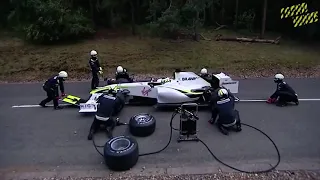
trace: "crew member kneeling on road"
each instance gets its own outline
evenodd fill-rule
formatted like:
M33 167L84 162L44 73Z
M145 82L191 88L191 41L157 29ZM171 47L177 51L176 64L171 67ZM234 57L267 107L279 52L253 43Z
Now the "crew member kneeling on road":
M99 78L98 73L101 74L103 74L102 68L97 57L97 52L94 50L93 49L90 53L91 57L89 61L89 64L91 69L92 75L91 88L92 90L97 88L99 85Z
M219 117L217 121L217 125L219 129L223 134L228 135L229 131L227 130L232 129L238 132L241 131L241 125L239 113L238 111L234 109L235 103L235 98L232 94L231 92L226 89L222 88L217 88L212 95L212 101L211 99L212 107L212 117L209 121L209 123L214 124L218 114L220 116Z
M62 96L65 96L64 91L64 84L63 82L68 76L67 72L63 71L62 71L58 73L60 74L54 76L50 78L43 84L43 88L46 92L47 94L47 98L42 101L41 101L39 105L43 107L47 107L45 105L53 99L54 109L62 109L62 107L58 106L59 93L58 86L60 86L60 89Z
M118 66L116 70L116 74L115 78L118 83L122 83L133 82L133 81L129 76L129 74L128 74L126 69L121 66Z
M211 83L212 81L212 77L208 72L206 68L202 68L200 72L200 75L199 76L204 79L208 82Z
M297 105L299 104L298 97L296 93L290 85L283 81L284 80L284 76L281 74L276 74L274 78L274 82L277 83L277 88L276 90L270 97L267 101L267 103L276 103L277 106L286 106L288 102L293 102Z
M112 132L116 125L124 125L124 123L120 123L117 119L115 120L113 116L117 110L118 107L120 102L117 101L117 98L112 95L112 89L108 94L104 94L99 97L97 101L97 103L99 103L96 115L95 115L93 123L92 123L88 137L88 140L92 140L94 134L99 130L101 125L104 125L106 129L107 134L109 138L112 138Z

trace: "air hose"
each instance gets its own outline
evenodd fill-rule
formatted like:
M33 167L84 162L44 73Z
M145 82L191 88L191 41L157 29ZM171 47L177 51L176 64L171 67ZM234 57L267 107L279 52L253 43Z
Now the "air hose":
M240 123L243 125L251 128L259 132L265 136L271 141L277 152L277 160L278 158L276 165L275 165L270 168L266 170L258 171L246 171L239 169L227 164L218 158L211 150L205 142L200 139L199 140L207 149L214 159L225 166L226 166L232 169L243 173L254 174L266 173L272 171L280 164L281 158L280 153L276 144L275 143L266 133L259 129L253 126L244 123ZM173 120L178 113L176 112L175 111L172 115L170 122L170 133L168 143L161 149L160 150L148 153L139 154L139 156L145 156L159 153L166 149L170 144L172 140L172 134L173 130L179 131L175 128L172 125ZM93 138L93 144L96 150L102 157L104 156L98 149L98 147L105 147L103 146L98 146L95 144L94 137Z

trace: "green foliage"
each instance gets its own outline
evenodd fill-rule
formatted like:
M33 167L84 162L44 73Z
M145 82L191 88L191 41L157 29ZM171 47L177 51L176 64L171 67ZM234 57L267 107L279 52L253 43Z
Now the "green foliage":
M15 23L19 23L18 28L20 30L24 33L27 40L38 42L47 42L62 41L67 40L94 33L91 23L90 19L89 19L83 15L83 11L81 9L73 10L63 6L60 1L52 0L27 0L18 7L10 14L9 19L15 19Z
M180 29L180 15L178 10L176 9L167 9L162 15L161 17L156 20L158 21L151 22L149 26L153 35L157 35L167 37L171 37L175 35Z
M181 1L175 2L175 4L171 1L169 4L165 3L160 4L157 0L152 2L154 3L149 6L153 8L150 11L150 16L147 18L152 21L150 23L150 28L157 34L166 37L177 38L173 36L177 36L181 33L178 31L190 30L197 34L196 28L203 25L205 19L201 19L200 14L204 12L206 7L211 5L212 0L189 0L184 3ZM157 17L158 11L161 11L162 9L166 9L162 12L160 17Z
M238 16L238 27L242 28L246 28L247 30L252 31L253 29L254 22L255 20L255 15L256 17L254 10L252 9L249 10L244 12ZM234 24L236 23L234 20Z
M153 35L174 38L184 32L192 32L195 36L199 29L205 25L212 26L216 26L220 23L229 27L235 24L235 8L236 4L235 0L76 0L1 0L0 5L0 27L11 27L24 35L29 41L44 42L53 42L74 39L78 39L94 33L93 27L102 27L135 29L136 24L149 27L149 32ZM292 23L287 20L282 20L279 15L280 9L298 3L281 0L277 1L268 1L266 30L278 31L295 37L299 36L305 38L311 39L320 38L320 24L311 25L307 25L303 27L293 28ZM237 20L237 28L252 31L261 29L261 19L263 1L248 0L246 1L239 1L238 15ZM320 1L308 2L308 7L320 7Z

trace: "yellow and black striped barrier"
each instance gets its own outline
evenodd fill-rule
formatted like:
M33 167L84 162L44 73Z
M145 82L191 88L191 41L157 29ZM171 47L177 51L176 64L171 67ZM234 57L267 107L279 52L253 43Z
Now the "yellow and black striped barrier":
M313 23L318 22L318 11L314 12L312 12L305 15L301 15L301 16L294 17L293 21L294 27L300 26Z
M289 7L281 8L280 12L281 16L281 19L290 18L290 16L293 20L293 23L294 27L302 26L305 25L317 22L319 21L318 16L319 16L318 11L308 13L308 7L307 3L300 3L302 4L293 5Z

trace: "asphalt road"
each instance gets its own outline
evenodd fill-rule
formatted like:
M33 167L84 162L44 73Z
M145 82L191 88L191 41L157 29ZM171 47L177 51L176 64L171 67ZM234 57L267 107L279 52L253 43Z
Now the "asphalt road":
M86 139L93 117L87 116L81 116L76 108L66 108L57 112L50 108L12 108L13 105L37 105L45 96L40 84L9 84L0 86L0 148L0 168L13 170L44 169L74 168L101 169L105 168L102 157L96 152L91 142ZM242 121L261 129L271 137L277 145L281 154L281 164L283 168L285 163L293 163L298 164L311 163L320 169L320 131L319 110L320 100L311 102L301 102L299 106L293 106L281 108L261 102L240 102L236 106L240 113ZM232 133L228 136L224 136L214 127L206 123L210 116L209 112L201 111L198 125L199 136L212 150L220 159L245 170L265 169L276 163L276 152L269 140L258 132L246 127L239 133ZM140 158L135 169L148 168L203 167L218 164L200 143L190 142L176 143L178 133L174 132L173 141L169 147L161 153ZM132 116L140 112L150 112L157 120L156 132L148 138L137 138L141 153L154 151L162 148L168 140L169 130L169 124L171 112L159 112L150 107L126 107L120 115L121 121L127 121ZM269 79L257 80L241 80L238 97L242 99L266 99L275 89L275 84ZM300 98L320 98L320 79L290 79L286 81L298 92ZM89 88L89 83L74 82L76 83L66 83L66 93L84 97L88 96ZM118 127L114 135L127 134L126 127ZM97 138L98 144L103 144L106 140L105 134L99 134ZM245 166L242 164L255 164L255 168L251 166ZM178 127L178 117L174 125Z

